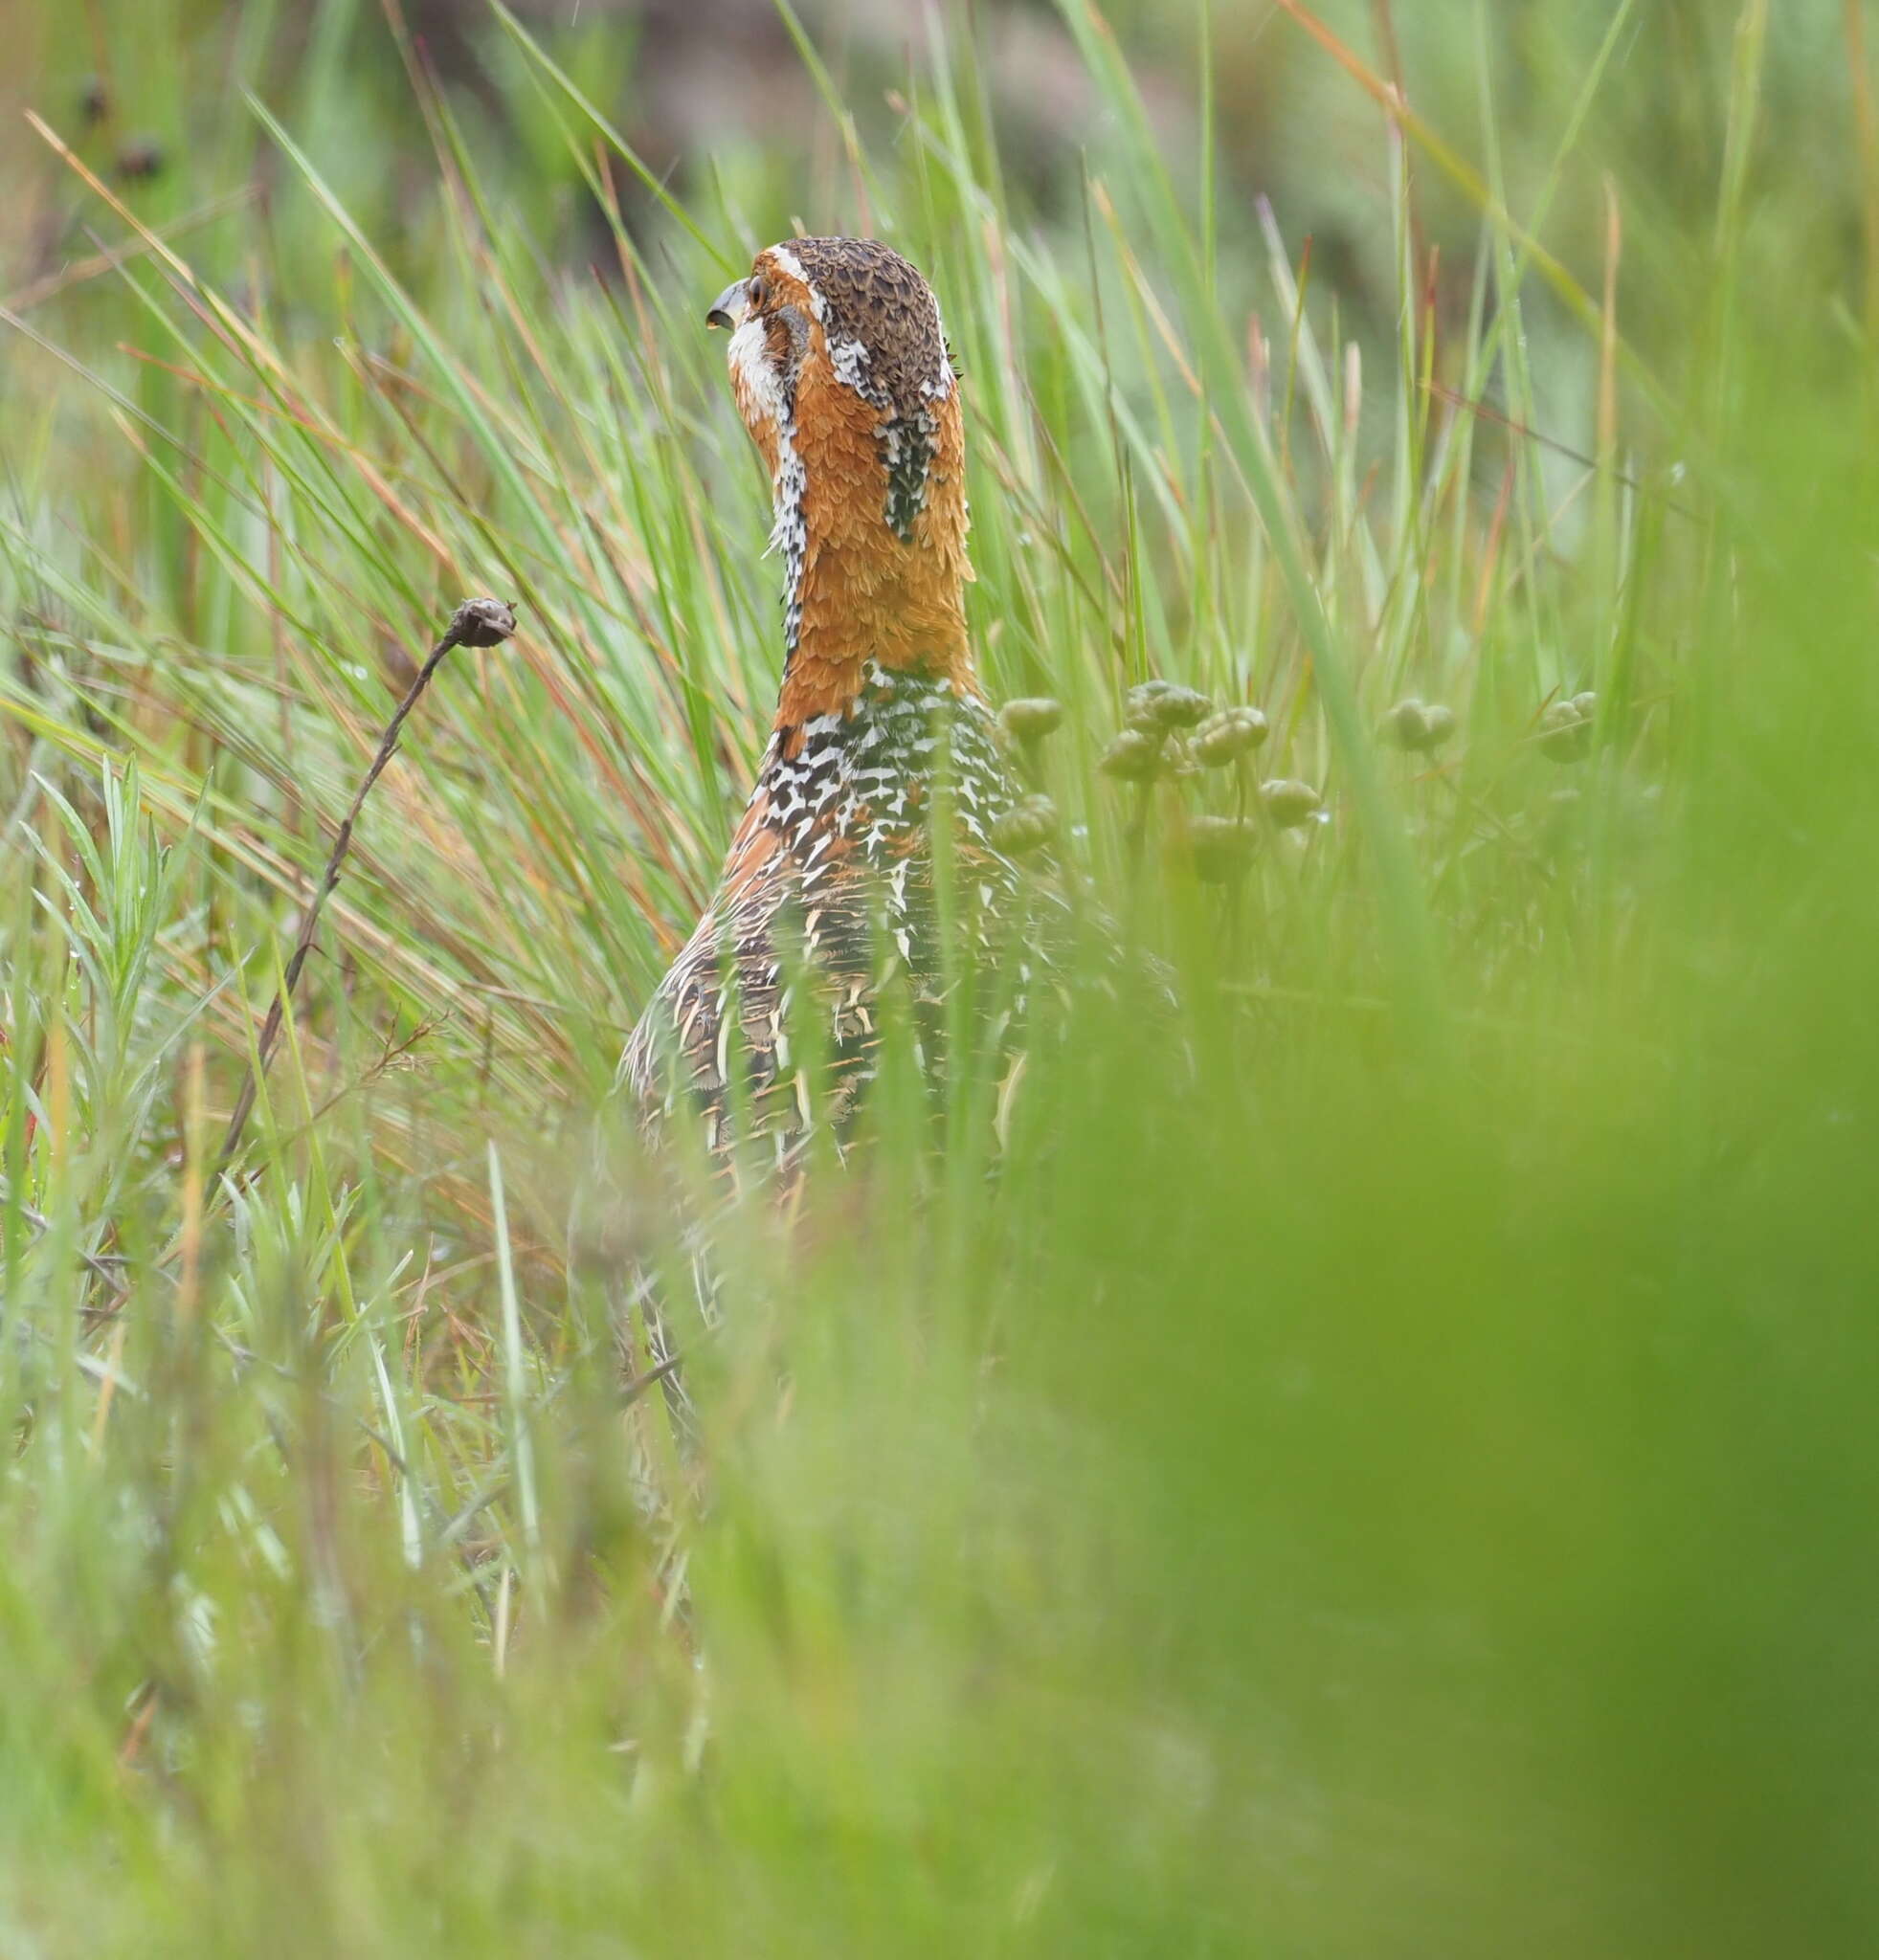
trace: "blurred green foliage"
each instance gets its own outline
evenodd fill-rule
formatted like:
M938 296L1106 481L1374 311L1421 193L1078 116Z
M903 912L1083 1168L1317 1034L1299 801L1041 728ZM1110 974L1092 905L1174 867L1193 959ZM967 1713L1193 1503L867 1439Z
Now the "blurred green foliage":
M930 20L716 9L96 5L10 20L30 123L0 135L0 1949L10 1953L1866 1953L1874 1946L1878 1649L1864 1535L1879 1503L1871 1184L1879 1089L1873 424L1875 181L1857 6L1358 4L1239 8L997 9ZM967 380L978 641L994 695L1052 694L1065 724L1038 750L1076 876L1178 976L1179 1031L1095 996L1032 1059L990 1177L984 1081L958 1083L944 1150L891 1079L861 1160L821 1176L794 1236L754 1205L721 1225L729 1326L692 1354L704 1460L678 1460L651 1396L623 1410L606 1269L671 1249L649 1203L570 1249L567 1197L621 1120L606 1094L625 1030L712 882L775 692L767 493L697 316L727 267L794 224L886 234L931 272ZM304 892L394 701L458 597L520 598L513 647L453 657L369 807L238 1168L218 1183L213 1150ZM1266 713L1255 758L1139 787L1097 770L1130 685L1157 674ZM1261 779L1309 783L1324 817L1259 836L1239 880L1196 877L1193 820L1256 809ZM1400 743L1406 697L1453 711L1434 747ZM1398 62L1417 123L1401 141L1376 100Z

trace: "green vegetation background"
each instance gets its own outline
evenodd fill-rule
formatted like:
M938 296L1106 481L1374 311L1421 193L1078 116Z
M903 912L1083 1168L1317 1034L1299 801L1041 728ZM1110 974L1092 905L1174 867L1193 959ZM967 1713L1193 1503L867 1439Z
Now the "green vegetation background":
M1879 1941L1879 1407L1874 398L1879 214L1868 16L1860 0L1241 6L943 10L205 4L96 0L8 13L0 337L0 1953L1865 1954ZM1067 722L1040 753L1078 874L1178 972L1194 1070L1136 1017L1088 1001L1001 1112L962 1076L938 1153L906 1098L886 1094L866 1170L825 1174L788 1249L760 1212L724 1228L732 1323L694 1364L706 1443L689 1477L648 1397L622 1411L604 1276L663 1229L625 1201L570 1255L568 1219L625 1029L712 881L776 680L767 498L699 313L725 278L794 224L885 234L931 272L967 380L978 638L994 695L1056 694ZM215 1148L302 899L395 698L459 596L518 598L516 643L452 658L373 797L233 1181ZM1124 786L1096 769L1130 683L1157 673L1267 713L1258 768ZM1190 820L1238 811L1262 776L1309 782L1326 820L1270 834L1226 887L1197 878ZM1454 710L1445 746L1405 752L1380 731L1405 696Z

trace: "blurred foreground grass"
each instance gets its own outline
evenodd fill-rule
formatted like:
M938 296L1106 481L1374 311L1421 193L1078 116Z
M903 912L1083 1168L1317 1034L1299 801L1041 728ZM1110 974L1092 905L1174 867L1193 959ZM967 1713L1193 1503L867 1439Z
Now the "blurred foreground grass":
M34 226L123 261L8 300L0 532L5 1341L0 1341L0 1949L10 1953L1865 1953L1879 1935L1874 1249L1879 938L1870 286L1803 206L1761 85L1796 33L1838 56L1838 10L1747 5L1664 74L1626 6L1547 93L1557 123L1509 126L1490 16L1460 8L1429 95L1474 110L1438 134L1481 171L1467 244L1429 277L1422 211L1471 199L1376 116L1373 199L1400 302L1352 322L1289 223L1158 144L1100 26L1067 7L1099 109L1044 217L1003 176L969 40L936 37L901 87L891 141L860 140L830 79L812 207L746 156L667 209L636 184L580 75L496 18L488 56L535 153L502 155L414 63L394 115L436 145L389 237L356 213L401 149L346 100L326 41L259 103L205 100L188 180L226 209L113 175L75 124L18 179ZM697 320L702 298L790 221L886 234L931 272L968 383L979 643L995 695L1053 692L1069 712L1042 765L1107 907L1176 965L1198 1069L1098 1003L1029 1071L995 1182L967 1143L934 1160L893 1123L785 1259L760 1214L730 1228L732 1326L697 1358L710 1500L648 1513L593 1275L566 1259L567 1208L626 1027L712 880L775 685L767 495ZM1237 804L1217 771L1137 790L1094 770L1127 684L1158 673L1265 710L1259 775L1310 782L1328 819L1266 838L1241 883L1197 881L1186 824ZM523 602L513 647L453 657L369 810L235 1183L214 1181L214 1147L303 891L396 696L457 597L488 590ZM1698 216L1589 131L1672 84L1688 125L1718 132ZM551 145L602 214L606 272L567 271L530 160ZM1406 696L1453 708L1446 745L1407 753L1377 731ZM1557 267L1535 252L1555 194L1604 214ZM1852 158L1862 87L1823 65L1819 104ZM215 57L243 78L269 30L258 9ZM1585 725L1549 733L1548 707L1589 693Z

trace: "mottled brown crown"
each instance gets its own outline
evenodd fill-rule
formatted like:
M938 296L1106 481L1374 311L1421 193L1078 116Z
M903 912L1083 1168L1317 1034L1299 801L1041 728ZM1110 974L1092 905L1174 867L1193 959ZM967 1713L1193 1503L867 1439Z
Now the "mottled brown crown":
M951 370L934 297L925 278L910 262L885 245L871 239L812 237L791 240L786 249L801 266L821 303L822 321L832 345L851 339L868 350L867 379L888 397L901 416L910 421L951 384Z

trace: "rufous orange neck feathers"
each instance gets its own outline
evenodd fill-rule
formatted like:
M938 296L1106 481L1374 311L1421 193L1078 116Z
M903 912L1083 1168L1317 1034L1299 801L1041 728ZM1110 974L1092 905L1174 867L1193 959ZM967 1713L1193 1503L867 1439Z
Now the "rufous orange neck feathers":
M870 240L805 238L761 252L749 276L721 294L706 318L732 329L728 357L738 407L771 470L775 512L772 542L785 567L785 659L776 721L779 732L849 709L863 688L869 661L885 672L916 671L975 697L979 688L966 635L963 588L972 575L967 554L963 425L957 384L934 296L916 269L890 249Z

